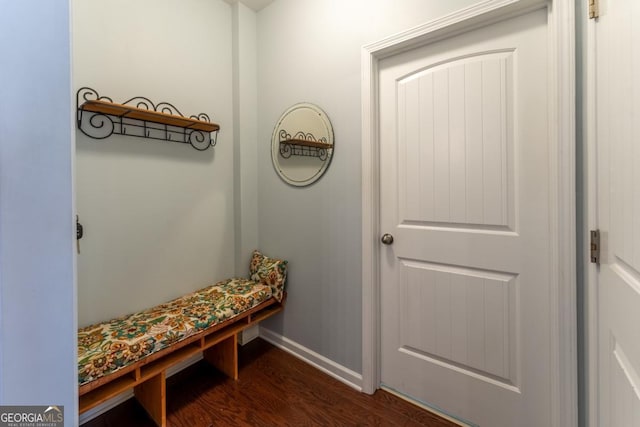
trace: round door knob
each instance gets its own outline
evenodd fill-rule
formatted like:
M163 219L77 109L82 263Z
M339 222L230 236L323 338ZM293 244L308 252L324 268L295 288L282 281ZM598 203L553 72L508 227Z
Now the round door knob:
M386 233L382 236L381 241L382 243L386 245L389 245L393 243L394 239L392 235L387 233Z

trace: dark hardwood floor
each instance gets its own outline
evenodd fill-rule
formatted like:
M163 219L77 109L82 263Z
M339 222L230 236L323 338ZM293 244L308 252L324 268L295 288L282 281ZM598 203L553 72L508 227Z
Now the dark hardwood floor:
M379 389L373 396L358 392L259 338L239 349L239 379L236 383L202 361L169 378L167 382L167 425L173 427L248 426L420 426L451 427L456 425ZM84 424L83 427L154 427L153 423L133 398L112 410Z

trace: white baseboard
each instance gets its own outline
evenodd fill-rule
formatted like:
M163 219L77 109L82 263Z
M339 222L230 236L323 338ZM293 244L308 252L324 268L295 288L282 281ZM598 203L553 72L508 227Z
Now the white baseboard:
M129 399L134 396L132 388L131 389L119 394L105 402L79 415L79 424L85 423L103 414Z
M134 396L133 390L131 389L115 396L102 404L95 407L79 415L79 423L82 424L87 422L105 413ZM183 361L168 368L166 372L167 378L181 371L203 359L202 353L198 353Z
M241 331L238 335L238 343L243 346L245 345L259 336L259 324L255 324Z
M172 376L203 359L203 354L200 352L178 363L167 368L166 373L167 378Z
M277 347L287 352L345 384L359 391L362 391L362 375L347 368L295 342L260 325L260 337Z

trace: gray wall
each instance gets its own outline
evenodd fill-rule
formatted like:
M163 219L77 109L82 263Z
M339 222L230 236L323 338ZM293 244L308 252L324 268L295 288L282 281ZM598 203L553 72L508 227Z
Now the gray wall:
M267 254L289 259L288 304L282 315L266 323L265 327L294 341L356 372L361 372L361 305L361 105L360 94L361 46L439 17L476 2L472 0L441 1L437 0L278 0L258 13L258 175L259 245ZM292 104L303 101L315 103L323 108L333 122L335 137L335 155L326 175L310 187L294 188L284 183L274 172L270 159L270 143L271 133L281 113Z
M78 257L78 323L83 326L140 310L169 300L234 275L235 252L234 213L234 128L232 85L232 7L221 0L187 0L178 2L167 0L105 0L91 1L77 0L73 2L74 60L74 90L87 85L120 103L135 96L145 96L155 103L170 102L186 116L203 112L221 126L216 146L200 153L189 145L115 135L103 140L94 140L78 132L77 151L77 211L86 230Z
M70 76L71 66L68 0L46 1L25 0L17 2L3 2L0 17L0 170L0 405L30 404L45 405L65 405L66 426L75 426L77 417L75 268L73 253L73 137Z

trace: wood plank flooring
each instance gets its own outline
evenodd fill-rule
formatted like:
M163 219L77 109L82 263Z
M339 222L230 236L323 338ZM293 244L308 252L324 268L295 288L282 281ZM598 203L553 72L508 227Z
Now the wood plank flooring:
M249 426L417 426L452 427L456 425L408 403L380 389L372 396L356 391L287 353L260 339L256 339L239 350L239 381L233 381L202 361L171 377L167 382L167 425L173 427ZM133 398L112 410L84 424L83 427L154 427L152 421Z

